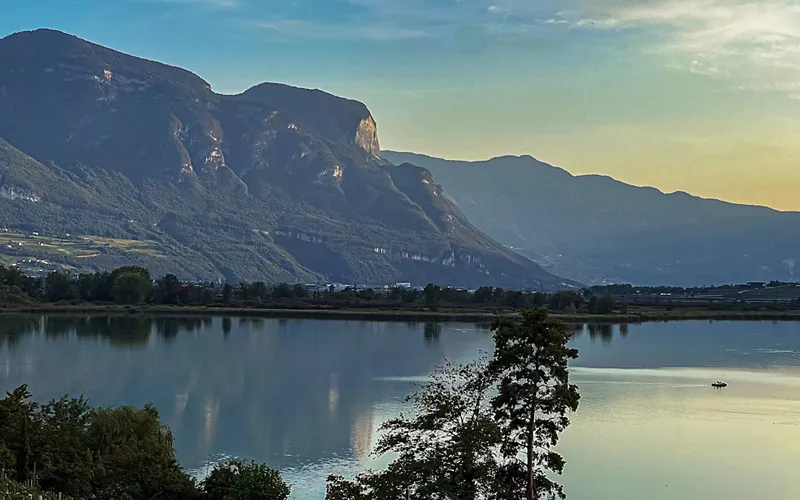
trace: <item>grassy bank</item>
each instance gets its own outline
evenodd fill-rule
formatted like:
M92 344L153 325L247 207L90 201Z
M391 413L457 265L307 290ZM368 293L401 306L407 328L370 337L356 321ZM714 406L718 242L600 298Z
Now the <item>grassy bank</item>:
M483 323L490 322L499 314L514 317L519 313L508 311L489 312L484 310L471 311L466 309L429 311L394 309L355 309L333 308L319 309L297 308L248 308L213 306L173 306L155 305L127 306L96 304L34 304L21 306L8 306L0 309L0 315L27 313L44 314L133 314L187 316L194 315L219 315L247 317L302 319L333 319L363 321L420 321ZM563 314L553 313L552 316L568 323L633 323L690 320L773 320L800 321L800 310L786 310L740 311L697 309L693 308L677 309L633 308L626 314Z
M396 309L315 309L293 308L249 308L210 306L175 306L153 305L130 306L82 304L76 305L42 304L36 305L0 309L0 315L25 313L48 314L131 314L189 316L194 315L216 315L246 317L302 319L332 319L366 321L409 321L466 322L490 322L497 316L493 313L477 311L420 311Z

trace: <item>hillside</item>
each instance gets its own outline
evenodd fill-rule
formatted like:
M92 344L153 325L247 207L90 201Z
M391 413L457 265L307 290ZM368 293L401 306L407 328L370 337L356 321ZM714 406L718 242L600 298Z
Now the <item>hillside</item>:
M365 105L322 92L266 83L234 96L216 94L205 80L185 70L123 54L53 30L16 33L0 41L0 226L8 232L78 238L76 245L38 241L37 248L4 246L1 261L35 257L79 270L108 268L126 264L146 265L156 274L172 272L186 279L291 281L333 281L375 284L405 281L423 284L430 281L472 287L486 284L550 289L564 286L561 280L478 231L436 185L426 169L392 165L381 157L376 123ZM85 245L88 240L106 242L97 248Z
M474 224L490 236L536 261L550 272L586 283L627 282L644 285L667 284L687 286L779 280L796 280L795 263L800 260L800 213L784 213L763 207L747 206L700 198L681 192L666 194L652 188L634 187L604 176L593 175L577 176L528 156L519 157L507 156L480 162L449 161L410 153L384 152L384 157L395 163L412 162L428 169Z

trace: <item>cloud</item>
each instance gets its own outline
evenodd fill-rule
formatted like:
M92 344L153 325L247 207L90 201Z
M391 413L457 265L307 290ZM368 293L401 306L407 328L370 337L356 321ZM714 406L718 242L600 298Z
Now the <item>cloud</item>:
M531 8L536 0L388 0L344 0L349 4L357 7L368 14L369 18L381 22L389 22L411 29L418 29L435 34L440 37L456 37L462 30L479 28L495 37L511 36L516 37L542 27L535 15L538 9Z
M240 5L240 0L147 0L153 3L178 4L191 4L222 8L232 8Z
M469 52L481 52L491 41L519 37L542 25L519 16L522 12L515 4L524 5L527 0L351 0L337 0L344 6L338 10L335 19L326 19L301 13L266 19L256 24L262 28L271 30L285 35L306 38L356 40L383 42L422 39L432 39L445 40L458 50Z
M384 24L369 24L365 23L355 24L340 24L292 19L284 19L254 23L259 27L290 36L308 38L347 40L364 40L382 42L426 38L435 36L425 31Z
M604 12L594 13L592 17L580 17L569 19L572 28L629 30L636 29L647 31L656 37L658 52L672 58L671 65L710 77L728 77L740 80L740 88L752 90L782 91L792 95L797 93L796 82L800 81L800 4L793 0L659 0L611 7Z

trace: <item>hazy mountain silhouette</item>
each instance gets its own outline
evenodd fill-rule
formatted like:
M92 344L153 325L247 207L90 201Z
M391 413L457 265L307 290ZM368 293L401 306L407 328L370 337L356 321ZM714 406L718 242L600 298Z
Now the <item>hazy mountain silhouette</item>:
M89 259L72 259L67 253L58 259L79 269L111 267L122 264L144 264L157 273L175 272L183 277L284 281L331 280L364 283L404 281L474 286L490 283L505 286L557 287L562 281L478 231L434 183L428 171L410 166L395 167L381 157L375 121L364 104L321 92L265 83L236 96L217 95L203 79L185 70L123 54L54 30L17 33L0 40L0 145L0 226L56 234L68 233L155 241L159 253L132 252L112 247Z
M800 213L780 212L765 207L747 206L700 198L681 192L666 194L652 188L635 187L600 175L574 176L562 169L539 161L529 156L507 156L479 162L449 161L422 155L384 151L383 156L394 163L412 162L427 168L475 225L502 243L533 259L550 272L587 283L607 281L649 284L698 285L754 281L795 280L794 265L800 258Z

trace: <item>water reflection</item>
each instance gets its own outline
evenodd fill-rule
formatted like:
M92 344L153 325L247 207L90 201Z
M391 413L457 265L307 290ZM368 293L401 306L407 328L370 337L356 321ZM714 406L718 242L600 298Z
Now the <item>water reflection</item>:
M442 325L439 323L426 323L424 327L424 335L425 341L429 344L438 342L439 338L441 335Z
M445 357L457 361L472 359L480 351L491 351L491 337L485 326L426 323L387 323L239 318L47 315L0 317L0 390L5 391L27 382L39 400L84 392L95 405L155 404L174 431L179 459L186 468L195 468L217 455L249 457L283 469L294 483L298 500L321 499L326 474L351 472L372 464L369 455L379 423L401 411L401 399ZM758 495L725 475L725 466L735 469L740 461L730 443L739 443L747 433L749 452L765 465L753 466L750 477L770 477L770 498L781 498L792 475L784 464L800 459L785 443L800 441L800 323L695 322L631 325L569 325L580 353L572 372L582 392L582 406L562 444L569 466L564 480L571 498L621 499L626 498L754 498ZM732 382L730 390L710 392L708 381L723 377ZM665 474L674 490L652 491ZM740 492L745 496L696 495L716 490ZM694 471L706 459L716 464L704 475ZM630 494L619 491L619 484L630 484Z
M613 330L615 325L607 324L589 324L585 327L587 328L590 339L595 340L600 338L604 344L608 345L612 342L614 334Z
M408 383L401 380L426 374L445 357L456 359L470 357L478 346L485 349L491 337L470 325L419 324L415 325L360 322L273 320L241 318L106 316L82 316L9 317L0 335L0 362L6 372L0 375L0 389L5 390L26 382L39 399L51 398L66 393L85 393L95 404L155 404L175 433L179 459L188 468L197 467L210 456L219 454L236 455L265 461L278 468L296 467L337 457L367 458L376 426L374 406L379 402L400 401L408 392Z

